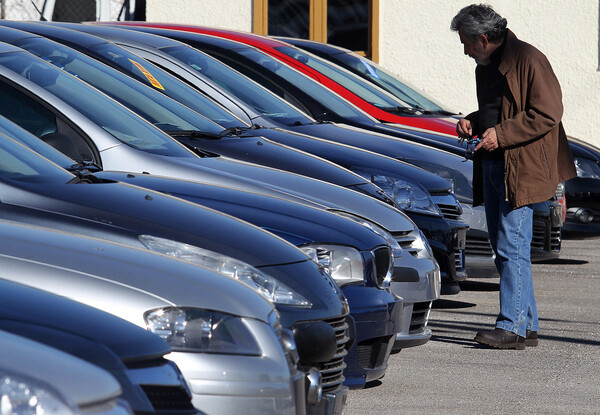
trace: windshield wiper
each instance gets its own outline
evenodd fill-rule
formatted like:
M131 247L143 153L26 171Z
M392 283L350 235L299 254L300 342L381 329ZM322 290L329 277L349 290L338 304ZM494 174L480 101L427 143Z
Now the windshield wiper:
M102 170L102 168L97 164L91 161L82 161L77 163L70 166L67 170L76 176L68 183L72 184L85 183L101 183L104 181L93 174L94 173Z
M223 136L221 134L217 133L206 132L197 130L164 130L164 132L173 138L182 137L193 139L205 138L206 139L219 139Z

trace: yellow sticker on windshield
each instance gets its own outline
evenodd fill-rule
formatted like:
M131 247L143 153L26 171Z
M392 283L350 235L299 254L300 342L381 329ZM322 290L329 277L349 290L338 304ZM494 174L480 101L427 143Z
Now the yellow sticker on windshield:
M131 59L129 59L144 75L154 87L164 90L164 88L152 74L139 63Z

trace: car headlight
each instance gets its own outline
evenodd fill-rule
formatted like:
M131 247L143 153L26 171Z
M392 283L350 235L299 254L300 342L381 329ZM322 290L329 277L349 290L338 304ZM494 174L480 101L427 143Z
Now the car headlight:
M312 303L283 283L250 265L231 257L198 247L175 241L148 235L140 235L139 240L150 250L188 261L238 280L255 290L269 300L277 304L302 307L311 307Z
M472 178L463 173L460 168L453 168L443 165L423 160L413 159L407 159L402 161L404 161L435 174L447 180L451 183L452 190L455 195L461 202L472 203L473 201L473 197Z
M391 198L396 202L401 209L419 213L438 216L442 216L442 213L438 207L432 200L428 192L419 184L407 180L381 175L360 172L356 172L370 181L379 187Z
M55 414L74 415L80 412L78 409L73 407L49 385L43 384L40 381L13 374L4 373L0 375L0 414L38 415L39 414ZM110 413L116 415L131 415L132 413L128 404L121 400L117 400L112 406Z
M597 163L592 160L578 157L574 157L574 159L577 175L578 177L587 178L600 179L600 167Z
M363 283L365 280L363 259L359 251L353 248L345 246L329 244L312 244L299 247L312 259L323 267L340 287L348 284L359 283Z
M190 307L166 307L146 312L144 316L148 330L167 341L174 351L196 352L258 356L262 353L254 337L241 318L220 312Z
M390 247L395 258L400 258L402 255L402 249L398 242L388 231L376 224L347 212L338 211L332 210L331 212L344 217L360 224L383 238L387 243Z
M409 252L409 253L418 258L426 258L434 260L433 252L425 236L420 229L416 228L409 233L402 237L400 237L398 241L405 251Z

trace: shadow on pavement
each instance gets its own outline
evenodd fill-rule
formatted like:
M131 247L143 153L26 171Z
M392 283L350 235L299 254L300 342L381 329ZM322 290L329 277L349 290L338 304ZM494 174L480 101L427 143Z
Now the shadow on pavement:
M461 281L460 284L461 290L468 291L477 291L484 292L499 291L499 282L487 282L471 280Z
M375 380L366 383L363 389L367 389L377 387L381 385L382 383L382 381L380 380Z
M433 301L432 306L433 309L452 309L469 308L477 306L475 303L466 302L454 300L443 299L444 298Z
M588 261L563 258L556 258L551 260L541 261L537 262L537 264L548 264L567 265L584 265L589 263Z

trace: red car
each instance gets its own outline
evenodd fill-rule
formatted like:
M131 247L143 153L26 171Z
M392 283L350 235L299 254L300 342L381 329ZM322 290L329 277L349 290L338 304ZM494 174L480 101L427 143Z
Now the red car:
M448 134L456 135L456 121L449 118L422 114L417 110L385 91L369 83L340 67L290 44L282 41L251 33L224 29L189 25L166 23L130 22L111 22L109 24L141 26L186 31L211 35L237 41L255 47L294 68L335 92L381 122L399 124Z

